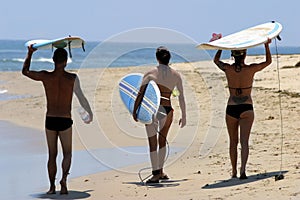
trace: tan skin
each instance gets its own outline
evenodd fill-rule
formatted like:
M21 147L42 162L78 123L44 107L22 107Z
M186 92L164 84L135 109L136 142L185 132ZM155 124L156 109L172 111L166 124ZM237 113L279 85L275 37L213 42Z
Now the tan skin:
M168 99L170 99L172 91L176 86L180 93L179 100L179 104L181 111L182 115L179 121L180 128L183 128L186 124L186 112L184 94L181 77L178 72L167 65L159 64L159 66L148 72L144 75L140 89L140 90L136 99L133 112L133 119L138 122L136 112L138 108L141 103L147 84L152 80L158 84L162 96ZM148 138L150 153L157 151L157 145L159 148L159 150L166 147L166 140L168 132L173 120L173 111L170 111L167 116L160 120L156 119L153 120L152 124L146 125L146 130ZM155 181L164 176L163 169L161 165L160 174L154 176L149 180ZM171 101L163 98L161 100L161 105L166 106L171 106ZM158 128L157 125L157 121L160 126L160 134L157 140L157 132ZM158 60L159 63L161 62Z
M90 123L93 119L93 114L87 100L83 94L78 77L74 74L64 71L68 61L64 61L60 63L54 63L55 67L54 71L50 72L46 71L34 71L30 70L30 66L32 55L36 50L30 46L22 69L22 74L36 81L42 81L45 90L47 101L47 109L46 116L55 117L62 117L71 118L71 109L73 92L75 93L81 105L90 115L90 120L85 123ZM63 173L62 178L60 182L61 186L60 194L68 194L66 180L71 165L72 149L72 127L71 127L63 131L54 131L46 128L46 136L49 156L48 163L48 172L50 183L50 188L47 194L55 194L55 178L57 170L56 161L57 153L57 146L58 138L60 139L63 151L62 169Z
M229 88L230 95L228 101L227 105L253 104L251 96L252 86L253 81L255 73L263 69L271 64L272 60L269 47L270 39L264 44L265 48L266 56L266 61L259 63L254 63L249 65L245 64L245 60L246 54L241 58L239 65L242 69L238 72L237 72L234 64L228 64L220 61L222 50L218 50L214 58L214 62L221 70L225 72ZM242 113L239 119L237 119L227 114L226 115L226 121L230 142L230 146L229 150L232 167L232 177L237 177L237 148L239 137L240 136L241 150L241 166L240 171L241 179L247 178L246 173L246 164L248 159L249 151L249 138L251 130L252 125L254 120L254 114L253 110L249 110ZM233 88L244 88L241 94L237 94L237 90ZM240 135L239 134L239 127L240 129Z

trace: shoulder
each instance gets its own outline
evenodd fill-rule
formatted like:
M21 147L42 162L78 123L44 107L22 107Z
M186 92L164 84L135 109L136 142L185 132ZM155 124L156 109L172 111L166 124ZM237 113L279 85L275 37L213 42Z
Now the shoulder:
M153 68L145 73L145 75L154 75L158 73L158 68L156 67L154 68Z
M50 78L52 73L44 70L40 71L34 71L30 70L30 71L23 72L24 75L34 80L39 81L44 81Z
M66 77L70 79L74 79L73 80L77 79L77 74L68 72L65 72Z
M157 68L155 68L145 73L143 79L146 80L150 80L148 81L155 79L157 76L158 71Z
M225 62L219 61L217 64L217 65L219 68L220 69L223 71L227 71L226 70L233 67L234 65L235 64L230 64Z
M42 71L36 71L36 73L43 75L50 75L53 73L45 70L40 70Z
M269 65L265 62L261 62L263 63L253 63L249 65L249 68L255 72L257 72L261 70L267 66Z
M172 73L175 78L180 79L181 79L181 75L180 72L172 68L171 69Z

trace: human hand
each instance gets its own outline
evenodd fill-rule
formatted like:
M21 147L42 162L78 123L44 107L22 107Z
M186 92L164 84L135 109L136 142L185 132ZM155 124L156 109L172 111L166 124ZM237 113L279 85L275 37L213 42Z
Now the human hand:
M220 33L218 34L214 33L213 32L212 37L209 41L210 42L217 40L221 38L222 38L222 34Z
M269 37L265 43L266 44L270 44L272 41Z
M132 113L134 121L138 122L137 116L136 112L133 112L133 115Z
M28 53L32 54L34 52L38 49L34 48L33 49L33 44L32 44L27 47L28 49Z
M183 128L186 124L186 118L184 117L180 119L179 122L180 128Z
M84 123L89 124L93 121L93 114L89 114L89 115L88 119L84 121Z

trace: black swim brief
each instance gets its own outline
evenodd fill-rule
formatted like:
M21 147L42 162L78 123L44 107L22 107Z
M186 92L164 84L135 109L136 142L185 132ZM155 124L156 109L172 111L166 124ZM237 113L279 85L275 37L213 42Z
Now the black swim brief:
M45 126L48 130L57 131L63 131L71 127L73 123L73 120L71 118L59 117L54 117L46 116Z
M160 120L167 116L172 110L173 112L173 108L170 106L164 106L160 105L156 116L158 120Z
M246 111L253 110L253 108L252 104L240 104L238 105L227 105L226 111L226 115L227 113L228 115L237 119L239 119L241 114Z

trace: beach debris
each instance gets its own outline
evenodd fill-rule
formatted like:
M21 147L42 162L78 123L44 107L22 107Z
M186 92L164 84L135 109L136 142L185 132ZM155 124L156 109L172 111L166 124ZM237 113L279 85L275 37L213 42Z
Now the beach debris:
M276 118L274 116L270 116L266 119L268 120L272 120Z

